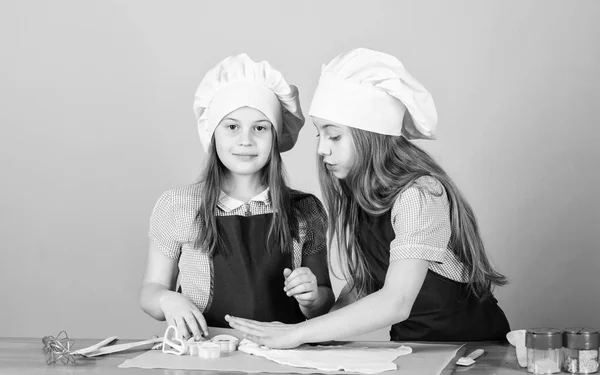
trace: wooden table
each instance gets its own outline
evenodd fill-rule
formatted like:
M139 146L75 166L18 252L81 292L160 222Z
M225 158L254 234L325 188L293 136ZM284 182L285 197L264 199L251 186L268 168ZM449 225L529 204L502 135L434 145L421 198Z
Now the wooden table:
M129 375L150 374L177 375L200 374L209 374L222 375L226 372L178 370L167 370L161 369L149 370L133 368L121 369L116 367L127 359L132 358L142 353L142 350L136 350L103 356L92 359L79 359L76 364L63 365L61 364L47 365L40 338L0 338L0 374L4 375L41 374L125 374ZM467 344L459 350L455 359L449 363L441 375L458 374L469 375L492 374L496 375L515 374L527 374L526 369L519 367L517 363L515 349L507 343L501 342L473 342ZM466 367L455 366L456 359L478 348L483 348L485 352L484 356L479 358L474 366ZM76 340L77 347L86 347L94 344L101 340ZM134 340L120 340L119 343L126 342Z

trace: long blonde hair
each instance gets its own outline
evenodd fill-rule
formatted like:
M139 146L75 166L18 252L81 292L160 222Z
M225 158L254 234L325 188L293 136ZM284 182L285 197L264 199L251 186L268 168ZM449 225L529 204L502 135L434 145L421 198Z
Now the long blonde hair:
M389 136L349 127L356 155L355 163L346 179L340 180L327 171L320 155L318 159L318 169L321 188L328 212L329 247L335 239L339 250L340 264L345 260L346 267L342 267L343 276L352 283L360 297L375 291L374 277L364 253L370 249L362 249L355 235L359 226L358 219L360 209L371 215L382 215L391 209L396 199L421 176L430 176L439 180L445 189L449 200L450 210L451 233L449 246L466 268L469 291L478 298L483 299L491 295L493 286L501 286L507 284L507 278L493 269L486 255L475 216L471 207L447 174L429 154L401 136ZM328 259L331 264L331 251Z

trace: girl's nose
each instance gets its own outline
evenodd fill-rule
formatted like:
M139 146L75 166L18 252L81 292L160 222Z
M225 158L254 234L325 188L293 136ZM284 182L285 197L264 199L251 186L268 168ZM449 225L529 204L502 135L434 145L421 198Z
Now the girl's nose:
M318 154L322 156L327 156L331 155L331 149L323 144L323 142L319 141L318 147L317 150Z
M251 132L252 131L242 131L239 136L239 137L238 141L240 146L243 146L252 145L253 141L253 136Z

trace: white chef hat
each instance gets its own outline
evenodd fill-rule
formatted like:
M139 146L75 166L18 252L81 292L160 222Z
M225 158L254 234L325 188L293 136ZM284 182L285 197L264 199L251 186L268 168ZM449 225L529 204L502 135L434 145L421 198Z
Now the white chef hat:
M395 57L384 53L362 48L358 48L338 56L322 67L321 76L308 113L312 116L322 118L348 126L377 133L397 136L402 135L409 139L435 139L437 112L432 98L429 92L406 71L402 63Z
M205 151L210 151L211 140L215 129L219 122L228 114L241 107L252 107L262 112L275 127L278 139L279 151L284 152L290 150L294 145L305 120L300 107L298 90L294 85L289 85L280 72L272 68L268 61L255 62L246 54L227 57L208 72L199 85L196 91L193 107L197 122L201 143Z

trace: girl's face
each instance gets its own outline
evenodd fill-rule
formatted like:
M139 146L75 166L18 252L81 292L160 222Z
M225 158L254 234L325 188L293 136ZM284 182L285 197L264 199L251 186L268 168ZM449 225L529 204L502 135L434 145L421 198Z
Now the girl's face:
M235 175L252 175L260 172L269 160L273 139L272 128L272 124L263 113L256 109L248 107L242 107L230 113L222 119L215 129L215 146L216 152L220 160L229 171L231 173Z
M345 179L355 164L355 151L349 127L341 124L317 117L312 117L315 126L318 132L319 142L317 151L322 157L326 167L333 175L339 179Z

